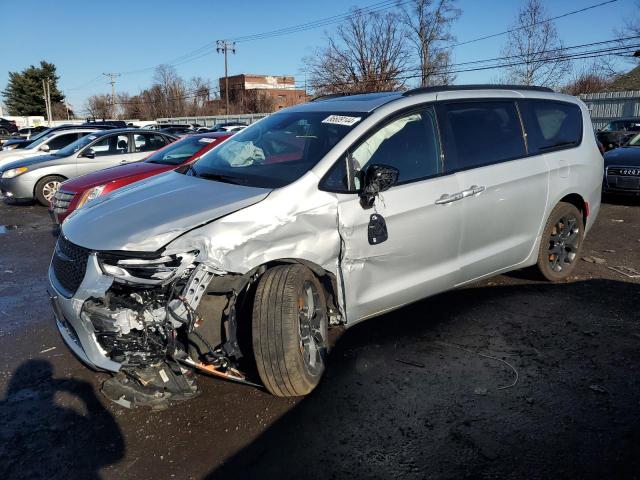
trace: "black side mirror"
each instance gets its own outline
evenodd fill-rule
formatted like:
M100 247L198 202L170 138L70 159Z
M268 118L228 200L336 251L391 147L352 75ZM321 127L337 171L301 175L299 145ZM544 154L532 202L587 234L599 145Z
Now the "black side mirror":
M387 190L397 183L399 175L399 170L395 167L384 165L374 165L369 166L364 173L362 177L362 188L360 194L360 202L363 208L366 209L373 207L375 200L379 193Z
M81 155L81 157L83 157L91 159L95 158L95 153L93 149L91 148L87 148Z

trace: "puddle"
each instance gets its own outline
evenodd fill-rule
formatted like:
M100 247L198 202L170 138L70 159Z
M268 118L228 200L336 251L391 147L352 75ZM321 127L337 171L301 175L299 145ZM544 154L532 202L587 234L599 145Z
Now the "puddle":
M16 225L0 225L0 234L4 234L11 230L15 230L19 227Z

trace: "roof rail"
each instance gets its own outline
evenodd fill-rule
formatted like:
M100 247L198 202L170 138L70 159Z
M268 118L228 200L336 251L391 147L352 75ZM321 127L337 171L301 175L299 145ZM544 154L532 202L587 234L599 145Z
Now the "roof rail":
M545 92L554 92L551 88L539 86L513 85L489 84L471 84L469 85L454 85L442 86L420 87L405 91L402 95L405 96L409 96L424 93L434 93L448 91L473 90L523 90Z

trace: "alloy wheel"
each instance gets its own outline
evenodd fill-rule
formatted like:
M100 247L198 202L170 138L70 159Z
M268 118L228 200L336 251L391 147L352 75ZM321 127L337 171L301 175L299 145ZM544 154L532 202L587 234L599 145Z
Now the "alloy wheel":
M551 269L556 272L560 272L570 264L572 264L576 259L580 244L580 236L579 219L572 215L565 215L558 220L552 229L549 241L548 259Z
M44 184L42 190L43 197L49 202L51 202L56 192L59 188L62 183L58 180L53 180Z
M315 376L321 374L323 369L323 360L326 350L326 340L323 335L326 330L326 314L320 309L319 293L315 285L308 281L304 283L298 300L299 312L300 336L300 350L302 354L305 365L311 375Z

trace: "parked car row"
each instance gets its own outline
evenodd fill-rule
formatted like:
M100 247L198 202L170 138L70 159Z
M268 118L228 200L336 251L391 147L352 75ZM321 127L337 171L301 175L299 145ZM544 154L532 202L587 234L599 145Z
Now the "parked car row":
M4 153L0 152L0 193L5 197L17 200L28 200L35 199L43 205L48 206L63 181L112 166L134 162L141 160L152 152L174 141L176 137L162 133L139 129L116 129L98 130L86 128L78 128L69 130L64 129L45 135L25 148L13 150Z
M58 329L66 343L86 365L115 374L102 389L111 400L129 405L195 396L197 390L192 370L251 384L261 383L276 396L307 395L321 380L329 349L329 328L352 325L423 298L510 270L533 266L549 281L566 280L576 266L584 238L599 212L604 167L586 106L578 99L536 87L464 86L423 88L405 92L322 98L275 113L205 151L201 144L222 139L211 134L189 136L156 152L140 165L112 168L61 184L51 210L63 222L49 271L49 290ZM114 137L102 145L116 156L134 151L140 130L91 133L67 152L81 166L84 152L96 154L96 139ZM121 188L106 193L112 184Z

